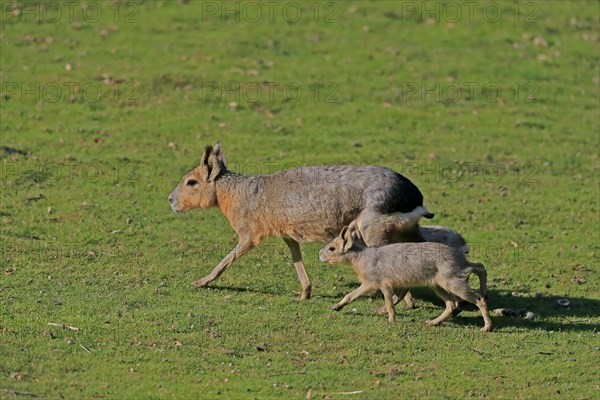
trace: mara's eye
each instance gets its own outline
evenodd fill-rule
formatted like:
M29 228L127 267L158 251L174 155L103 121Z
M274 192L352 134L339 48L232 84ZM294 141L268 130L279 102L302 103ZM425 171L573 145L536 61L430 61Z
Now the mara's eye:
M335 251L335 247L329 247L328 250L332 252Z
M198 181L194 179L191 179L187 181L186 185L189 186L195 186L198 182Z

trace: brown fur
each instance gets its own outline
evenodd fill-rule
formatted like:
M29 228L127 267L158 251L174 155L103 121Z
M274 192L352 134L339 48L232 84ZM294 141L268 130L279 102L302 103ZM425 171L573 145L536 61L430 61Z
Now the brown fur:
M423 205L423 196L415 185L403 176L387 168L375 166L358 167L354 166L334 165L296 168L264 176L243 176L227 170L227 163L220 144L207 146L198 166L183 177L169 198L173 211L180 212L198 208L219 207L239 237L238 245L204 278L194 282L195 286L202 287L217 279L234 261L258 245L267 237L281 237L290 249L295 267L303 289L301 298L309 298L312 287L302 260L299 242L325 242L335 237L342 227L357 219L365 229L364 238L368 245L378 246L390 243L397 235L416 238L419 218L423 216L429 218L433 216ZM407 304L412 304L412 299L407 295Z

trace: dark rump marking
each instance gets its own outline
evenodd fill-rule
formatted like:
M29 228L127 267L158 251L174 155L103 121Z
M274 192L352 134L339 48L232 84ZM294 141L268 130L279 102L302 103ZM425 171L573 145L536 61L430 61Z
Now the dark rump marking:
M389 192L389 196L380 207L379 211L383 213L402 212L404 213L412 211L417 207L423 205L423 196L419 189L407 178L395 172L396 179Z

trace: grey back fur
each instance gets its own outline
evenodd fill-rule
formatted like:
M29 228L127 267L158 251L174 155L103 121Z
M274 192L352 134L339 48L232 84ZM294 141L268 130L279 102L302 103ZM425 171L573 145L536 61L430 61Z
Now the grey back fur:
M430 225L422 226L422 225L417 228L420 235L425 241L442 243L458 250L463 254L469 254L470 249L465 239L456 231L448 227L436 225Z
M380 247L367 247L360 236L360 232L354 223L344 228L338 237L326 245L319 253L321 261L332 263L346 263L351 265L362 283L360 287L348 295L332 308L339 310L357 297L369 291L378 289L383 292L390 321L394 321L394 307L393 296L396 291L401 298L406 292L407 288L418 286L431 286L446 303L446 310L436 319L427 323L431 325L438 325L451 315L459 297L480 307L485 323L483 331L490 331L492 327L485 299L487 291L486 281L487 275L483 265L469 262L462 253L455 248L437 242L404 243L392 244ZM480 281L480 289L479 294L469 287L468 280L471 273L477 274Z

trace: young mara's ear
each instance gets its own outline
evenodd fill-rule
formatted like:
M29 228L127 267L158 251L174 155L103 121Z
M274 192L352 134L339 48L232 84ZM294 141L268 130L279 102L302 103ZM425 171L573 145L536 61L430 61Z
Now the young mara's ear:
M222 164L223 168L227 168L227 161L223 152L221 143L217 142L214 147L214 152L221 164Z
M346 246L346 238L345 240L347 229L349 228L346 226L344 226L341 231L338 237L342 242L342 250L343 252Z
M219 159L214 149L210 146L206 146L203 154L201 160L199 167L201 175L203 181L208 183L209 182L214 181L225 168L223 164Z
M340 235L343 239L343 252L347 252L348 251L352 248L353 244L353 239L352 234L353 230L352 230L347 226L348 227L344 227Z
M345 238L347 230L348 230L348 226L344 226L339 235L340 238L343 239Z

